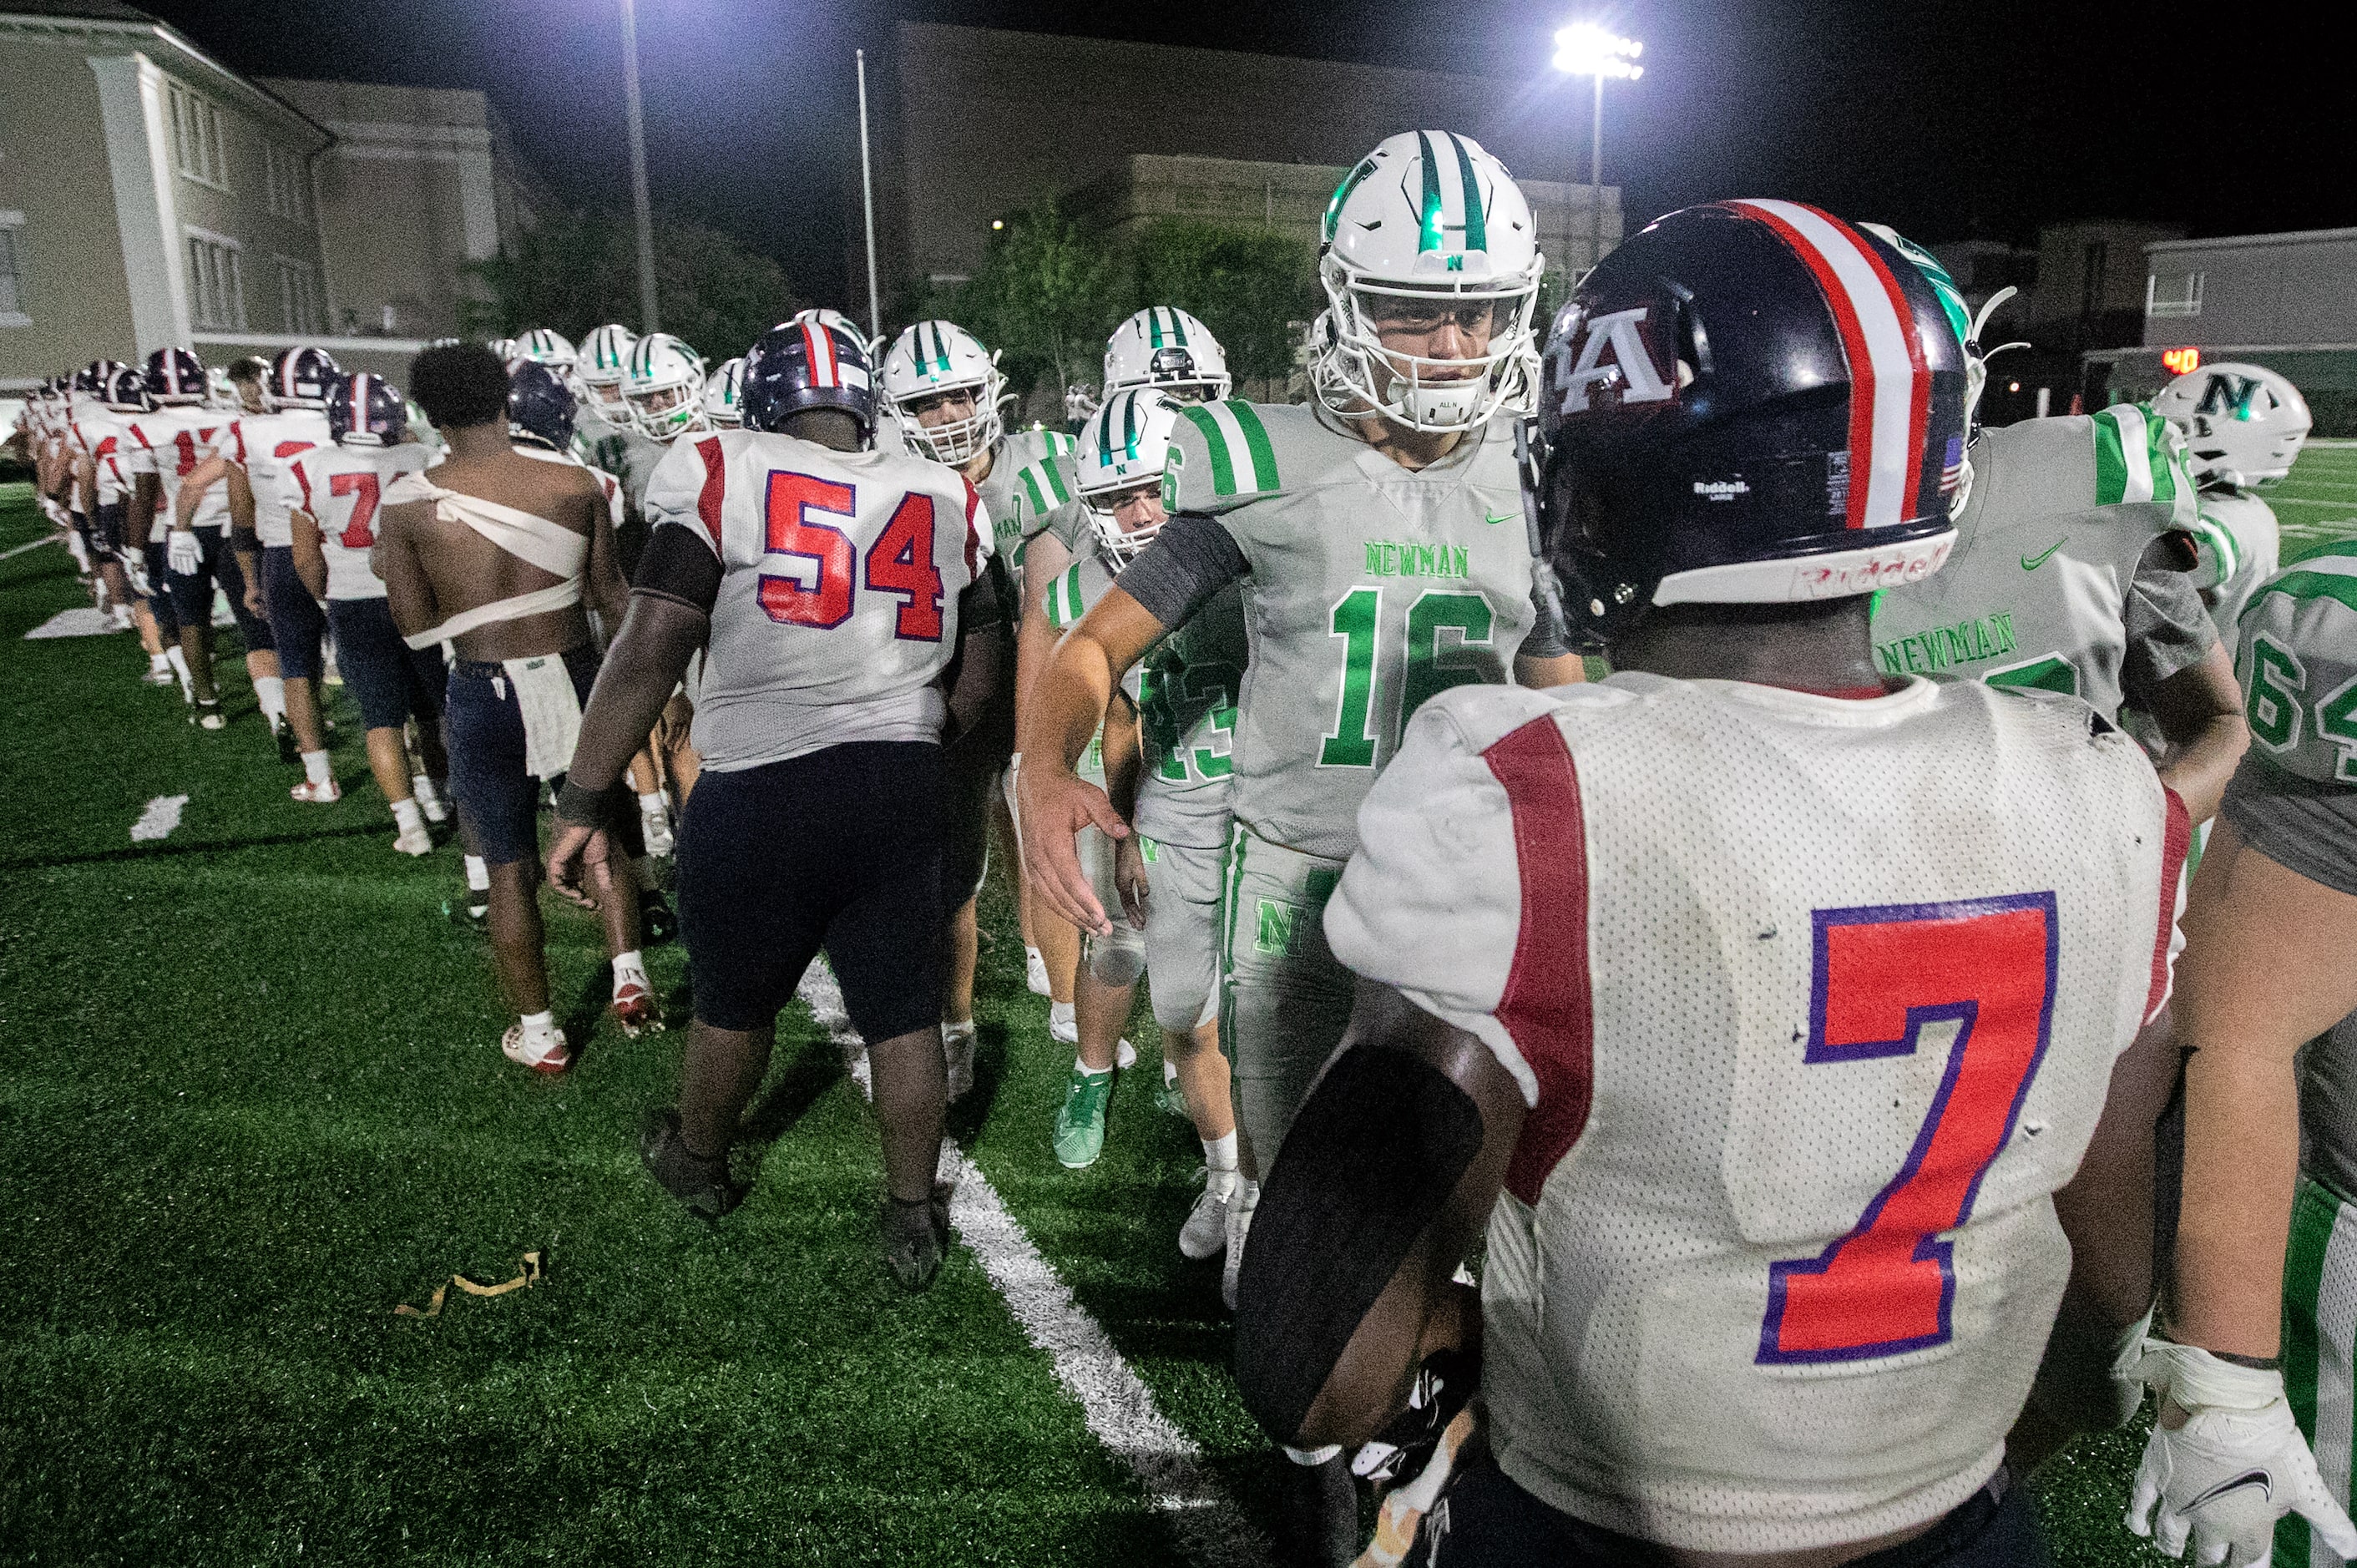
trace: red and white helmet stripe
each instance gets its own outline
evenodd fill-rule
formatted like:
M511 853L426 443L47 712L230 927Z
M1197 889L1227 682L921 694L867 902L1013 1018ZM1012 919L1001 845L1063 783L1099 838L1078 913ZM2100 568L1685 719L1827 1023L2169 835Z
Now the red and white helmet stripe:
M1919 463L1930 413L1931 373L1903 289L1870 243L1847 224L1810 205L1782 200L1745 199L1725 205L1770 227L1802 259L1815 277L1835 320L1851 379L1847 526L1852 529L1885 527L1907 521L1916 511Z
M805 340L812 386L837 388L844 384L832 334L825 326L814 320L803 320L799 324Z

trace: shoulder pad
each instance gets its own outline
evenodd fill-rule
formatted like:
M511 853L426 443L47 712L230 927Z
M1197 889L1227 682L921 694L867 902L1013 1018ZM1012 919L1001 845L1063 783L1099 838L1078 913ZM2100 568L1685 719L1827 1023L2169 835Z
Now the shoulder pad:
M1165 509L1169 511L1216 512L1278 493L1283 489L1275 446L1259 410L1242 399L1184 406L1173 431L1164 479Z
M2094 456L2094 505L2163 503L2184 514L2185 521L2175 525L2190 528L2197 513L2197 491L2190 474L2182 436L2174 425L2142 403L2122 403L2101 410L2090 418Z

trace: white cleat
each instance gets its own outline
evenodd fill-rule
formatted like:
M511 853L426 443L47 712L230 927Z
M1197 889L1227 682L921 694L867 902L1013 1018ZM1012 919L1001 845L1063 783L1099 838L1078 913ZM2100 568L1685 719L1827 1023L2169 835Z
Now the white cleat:
M397 852L413 856L423 856L431 853L435 846L428 831L422 825L403 830L393 843Z
M975 1025L970 1020L962 1024L946 1024L942 1027L947 1086L946 1101L956 1101L974 1087Z
M522 1024L519 1022L509 1026L502 1036L501 1050L508 1058L540 1074L553 1076L564 1073L573 1064L567 1042L562 1029L550 1029L544 1037L528 1039Z
M1038 949L1027 949L1027 984L1029 991L1036 994L1047 996L1051 994L1052 988L1043 958Z
M658 811L641 812L644 846L649 855L670 856L675 852L675 838L665 813Z
M1260 1183L1239 1176L1225 1214L1226 1254L1222 1268L1222 1291L1223 1303L1232 1314L1235 1308L1237 1284L1253 1215L1260 1195Z
M1135 1067L1138 1058L1135 1048L1126 1037L1119 1040L1116 1047L1115 1064L1117 1069L1125 1071Z
M332 778L321 785L308 780L292 787L289 791L291 799L299 803L333 803L340 800L341 794L340 787Z
M1207 1171L1205 1187L1195 1202L1178 1237L1178 1249L1187 1259L1200 1262L1220 1254L1227 1247L1228 1210L1240 1176L1234 1171Z

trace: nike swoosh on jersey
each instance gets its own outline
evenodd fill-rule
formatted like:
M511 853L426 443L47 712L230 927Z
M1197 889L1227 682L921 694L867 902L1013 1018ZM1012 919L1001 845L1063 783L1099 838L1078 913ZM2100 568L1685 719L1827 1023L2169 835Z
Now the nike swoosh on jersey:
M2269 1499L2272 1495L2271 1475L2266 1470L2251 1470L2214 1485L2174 1509L2174 1514L2180 1518L2188 1516L2209 1502L2249 1486L2257 1486Z
M2019 564L2023 570L2033 572L2038 569L2068 542L2067 535L2046 551L2033 558L2026 555L2019 557Z
M1513 521L1512 514L1502 515L1491 515L1487 513L1485 508L1485 523L1491 525L1495 525Z

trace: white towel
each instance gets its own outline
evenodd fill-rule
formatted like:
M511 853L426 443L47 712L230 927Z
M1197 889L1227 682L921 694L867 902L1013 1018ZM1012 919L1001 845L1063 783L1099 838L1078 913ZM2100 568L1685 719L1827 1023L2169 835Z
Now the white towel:
M527 770L544 780L567 772L579 732L582 710L563 656L553 654L533 658L503 660L502 666L515 688L525 735Z

